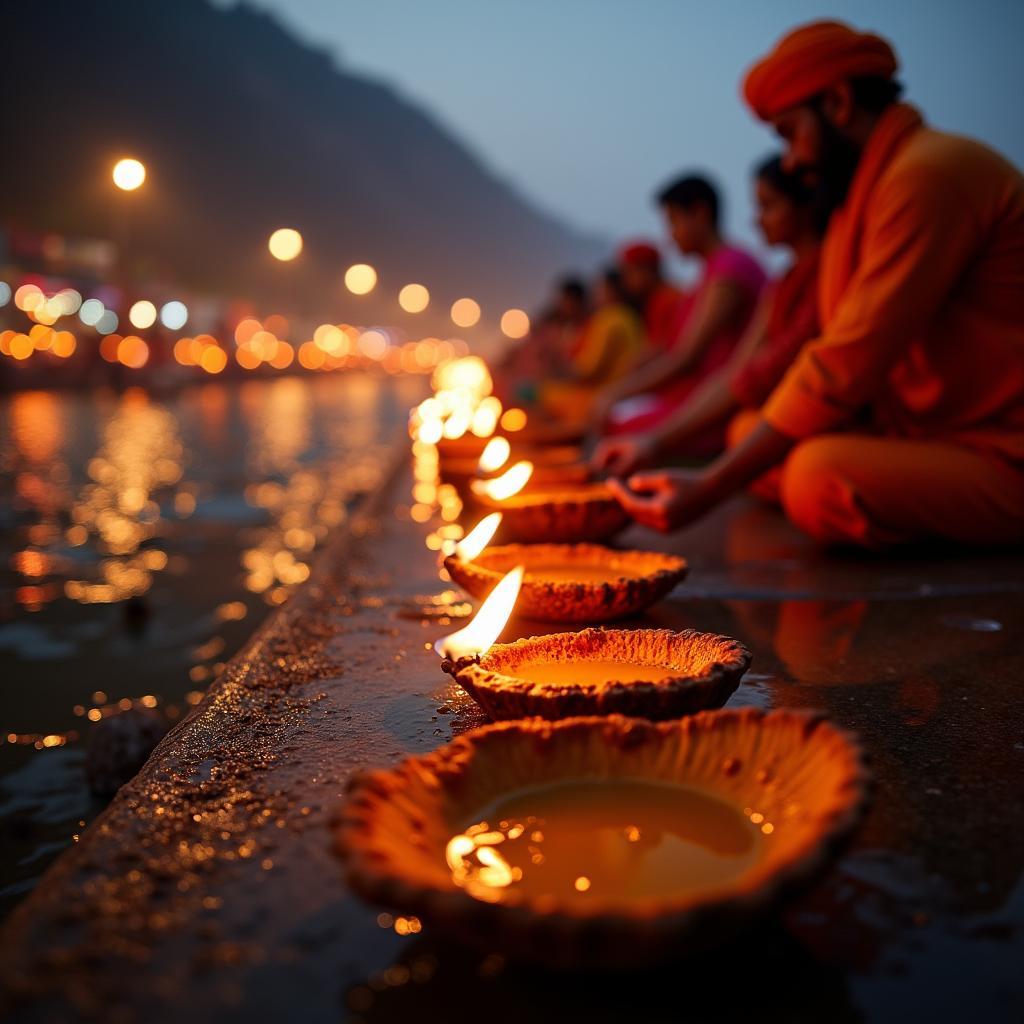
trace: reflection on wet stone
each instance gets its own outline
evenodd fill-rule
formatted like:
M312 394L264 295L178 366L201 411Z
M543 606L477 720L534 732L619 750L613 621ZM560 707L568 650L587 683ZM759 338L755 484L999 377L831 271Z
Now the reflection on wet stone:
M863 738L880 784L865 828L834 870L781 916L739 941L656 972L560 978L458 947L400 909L370 908L349 896L327 838L330 818L351 772L431 749L484 719L476 705L442 674L431 644L447 629L423 612L438 594L437 557L455 520L412 511L436 484L421 452L411 473L377 495L366 519L345 519L324 561L264 631L216 678L213 689L96 826L51 893L40 892L8 926L10 956L2 969L22 993L54 1008L109 1016L130 1007L137 1020L177 1020L201 1010L208 1017L286 1017L300 1001L309 1020L449 1019L483 1006L505 1018L620 1020L733 1019L755 1013L766 1020L1011 1019L1021 945L1020 722L1024 716L1017 637L1024 625L1013 591L1022 569L1018 556L950 558L941 552L886 563L820 554L763 509L741 502L674 538L625 534L624 546L660 546L690 559L692 578L639 622L659 628L692 628L738 636L754 650L754 667L729 704L819 708ZM211 594L209 618L183 645L190 652L233 625L247 631L255 616L236 619L232 601L254 609L249 596ZM122 693L92 680L71 700L86 712L117 705ZM243 549L280 550L267 545L269 517L249 526ZM548 624L512 621L501 639L554 631ZM71 919L76 930L55 964L43 955ZM205 479L189 470L197 484L194 523L201 517ZM276 521L277 537L308 521ZM964 628L963 623L996 622L1002 629ZM228 658L230 643L206 661ZM452 497L433 492L438 508Z
M352 501L377 485L389 448L381 442L400 421L406 401L392 402L379 381L353 373L331 381L288 378L230 388L213 382L163 399L132 388L118 396L19 392L0 405L0 458L5 477L0 502L11 510L13 528L5 532L0 584L18 608L14 622L0 618L0 666L25 682L7 700L0 763L16 802L18 783L12 775L27 752L91 741L91 779L106 793L129 778L164 731L197 703L268 607L279 605L308 578L315 550L345 519ZM13 899L80 827L81 812L62 817L40 805L19 812L17 869L9 895ZM306 677L328 670L306 653L280 650L277 666L286 678Z

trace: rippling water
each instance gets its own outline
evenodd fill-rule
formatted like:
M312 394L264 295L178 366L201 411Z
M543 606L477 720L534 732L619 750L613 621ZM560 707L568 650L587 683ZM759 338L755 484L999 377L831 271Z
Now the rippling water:
M422 384L416 379L387 379L355 374L198 386L166 397L135 390L119 393L23 392L0 398L0 676L3 680L0 737L0 910L11 905L103 805L89 795L84 772L86 746L97 723L128 708L152 708L172 721L184 713L268 612L306 579L315 549L346 516L354 500L376 483L393 440Z

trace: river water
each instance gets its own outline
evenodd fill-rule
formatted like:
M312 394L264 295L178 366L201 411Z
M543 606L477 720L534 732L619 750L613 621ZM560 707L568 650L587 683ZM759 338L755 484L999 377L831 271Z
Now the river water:
M171 723L181 717L270 610L306 579L315 550L378 480L410 405L418 399L422 380L349 373L228 384L210 383L163 395L142 391L74 393L27 390L0 398L0 888L0 913L30 889L56 855L71 844L106 802L91 796L85 775L86 749L105 720L127 709L156 712Z

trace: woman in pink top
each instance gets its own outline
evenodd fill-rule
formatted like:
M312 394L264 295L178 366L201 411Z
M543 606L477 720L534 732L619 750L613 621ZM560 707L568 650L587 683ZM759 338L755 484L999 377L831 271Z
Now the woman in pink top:
M714 187L702 177L686 176L667 187L657 196L676 244L682 253L699 257L704 264L701 280L680 306L674 343L664 352L654 354L632 374L603 391L597 409L606 433L629 433L648 430L678 408L702 381L727 363L749 323L767 278L755 259L739 247L724 242L718 227L719 199ZM712 455L724 448L724 423L691 440L683 454L696 457Z

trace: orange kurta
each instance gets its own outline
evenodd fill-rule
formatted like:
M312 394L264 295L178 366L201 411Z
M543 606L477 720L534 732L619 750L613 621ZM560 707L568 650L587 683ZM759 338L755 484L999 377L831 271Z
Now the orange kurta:
M798 440L846 426L866 410L874 431L891 436L947 441L992 454L1024 470L1024 182L1019 172L998 154L978 143L910 123L905 105L896 105L884 114L865 148L845 206L832 218L823 250L820 291L822 337L808 345L768 400L762 415L779 431Z

